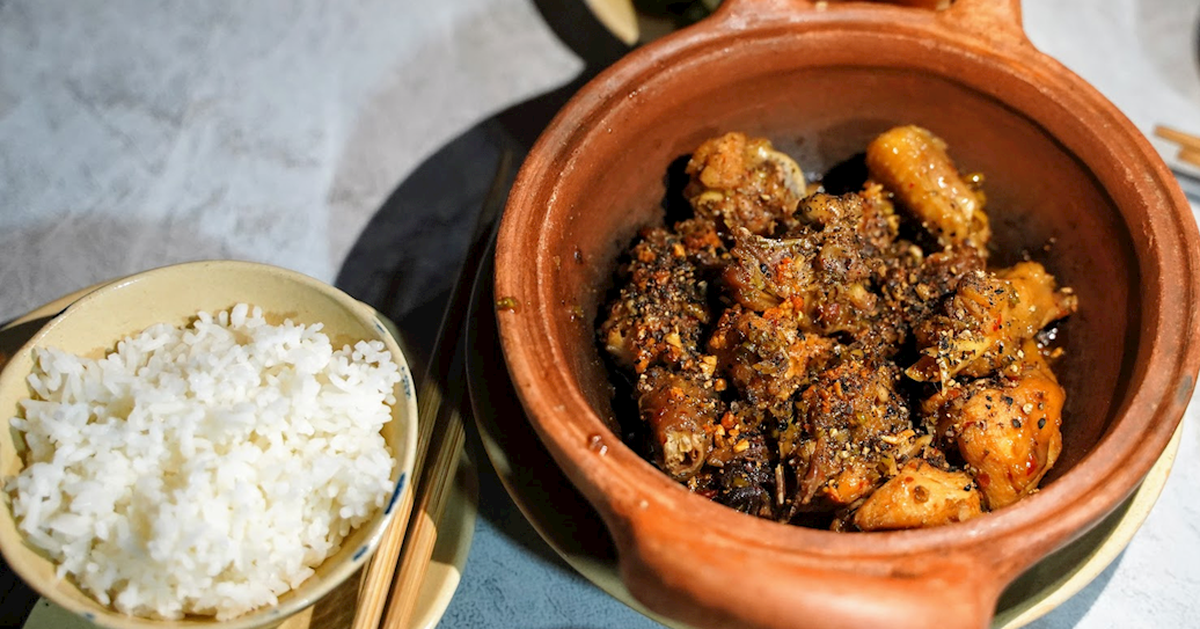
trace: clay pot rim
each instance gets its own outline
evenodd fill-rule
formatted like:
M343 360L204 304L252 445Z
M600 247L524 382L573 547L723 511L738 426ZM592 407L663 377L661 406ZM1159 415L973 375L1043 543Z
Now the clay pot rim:
M1146 139L1095 89L1034 48L1015 24L989 32L963 20L962 13L935 15L896 7L848 5L822 11L781 0L733 3L705 22L634 52L583 88L548 127L532 150L513 187L496 248L496 296L517 296L522 305L519 313L498 312L501 343L514 384L536 430L569 477L601 511L611 529L619 529L619 518L639 518L638 511L670 510L674 523L725 531L715 543L780 552L790 559L869 561L995 544L1002 538L1024 540L1026 531L1061 544L1099 520L1135 488L1168 442L1189 399L1200 351L1196 338L1200 323L1189 307L1200 293L1195 222L1180 209L1189 207L1170 174ZM1128 178L1141 177L1140 185L1117 189L1114 181L1097 181L1120 209L1144 205L1148 210L1140 225L1123 214L1131 235L1172 242L1139 259L1140 297L1145 305L1136 358L1124 401L1103 437L1075 467L1041 491L1016 505L967 522L921 530L842 534L767 521L742 514L688 492L613 436L570 379L543 365L566 364L558 345L535 349L528 343L551 336L542 272L547 268L545 236L557 228L532 210L555 202L559 186L555 176L570 176L576 153L626 95L688 68L729 45L748 46L801 32L840 31L900 40L918 40L949 55L939 61L881 58L859 67L910 69L958 83L1012 108L1007 100L969 76L952 75L944 70L963 64L984 66L1041 95L1056 111L1075 112L1069 139L1100 150L1087 156L1068 146L1064 148L1095 173L1104 162L1120 166ZM528 229L540 229L533 258L517 246ZM585 443L595 434L606 435L607 455L590 454ZM517 270L521 264L538 268L535 286L524 286ZM1166 284L1163 268L1175 268L1182 278L1173 293ZM968 9L988 5L1001 13L1012 4L961 1ZM1090 490L1116 485L1121 495L1096 498ZM1084 119L1106 122L1104 139L1084 123ZM1014 109L1040 127L1051 114L1035 115ZM1009 566L1003 579L1014 577L1018 567ZM751 4L765 12L746 11ZM1032 555L1019 569L1038 559Z

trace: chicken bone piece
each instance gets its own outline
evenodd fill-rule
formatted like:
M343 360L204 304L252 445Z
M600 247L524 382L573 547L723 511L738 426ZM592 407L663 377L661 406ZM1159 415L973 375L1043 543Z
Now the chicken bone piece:
M891 362L866 360L847 357L817 376L812 384L800 394L795 422L781 433L779 441L781 459L787 461L795 470L798 486L792 510L827 510L848 505L872 490L885 475L890 462L893 466L898 448L912 433L909 408L895 387L900 377L899 370Z
M807 208L819 208L813 213L825 222L807 226L783 239L759 236L742 229L735 231L730 263L721 276L733 299L747 309L760 312L779 307L790 307L803 331L827 335L843 332L856 336L875 324L878 297L872 288L878 270L884 266L879 252L859 231L860 226L872 224L862 220L864 203L856 194L838 198L818 193L804 203Z
M719 502L740 511L761 517L774 518L776 510L775 498L776 492L775 486L777 481L773 466L769 466L765 440L761 435L754 434L740 439L736 442L743 445L740 455L722 467L719 473L720 490L716 498Z
M880 291L884 304L891 314L885 316L898 318L906 328L911 329L938 313L945 300L956 291L963 279L985 269L985 260L972 248L955 248L939 251L928 255L918 246L908 241L897 241L894 246L894 254L886 259Z
M749 137L741 133L731 132L703 143L693 154L685 170L691 179L683 192L698 216L721 224L729 231L742 228L759 235L772 233L777 221L791 216L806 191L805 177L799 166L787 155L775 150L769 140Z
M719 419L724 412L724 406L710 381L692 374L674 373L660 367L653 367L639 377L637 388L639 393L638 404L641 417L648 425L656 464L675 480L687 480L696 474L704 464L712 446L712 434Z
M720 371L728 374L731 381L748 402L758 408L772 411L775 416L791 416L791 397L810 380L812 372L823 367L833 355L836 344L832 339L801 331L789 308L771 308L760 314L735 305L724 312L708 342L708 347L717 360Z
M797 211L799 220L784 237L802 233L805 226L815 226L820 230L838 230L852 234L865 253L866 257L875 257L888 250L898 234L899 220L889 195L878 183L867 181L861 192L835 196L821 192L810 195L803 200Z

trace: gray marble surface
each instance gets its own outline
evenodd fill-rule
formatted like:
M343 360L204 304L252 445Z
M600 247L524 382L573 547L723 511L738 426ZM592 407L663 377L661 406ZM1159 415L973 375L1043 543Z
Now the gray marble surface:
M295 269L331 282L368 221L399 182L443 143L502 108L565 83L583 68L580 60L555 39L528 0L347 0L340 2L83 2L0 0L0 322L75 289L109 278L177 261L217 257L264 261ZM1038 0L1025 3L1026 27L1033 42L1093 83L1147 133L1157 122L1200 131L1200 73L1195 62L1197 0ZM1192 404L1179 458L1159 504L1127 550L1092 585L1033 626L1040 628L1200 627L1200 510L1193 498L1200 481L1200 437ZM442 623L442 627L523 627L552 629L656 626L593 587L552 556L494 485L483 499L491 516L480 520L462 584ZM1168 158L1170 146L1154 141Z

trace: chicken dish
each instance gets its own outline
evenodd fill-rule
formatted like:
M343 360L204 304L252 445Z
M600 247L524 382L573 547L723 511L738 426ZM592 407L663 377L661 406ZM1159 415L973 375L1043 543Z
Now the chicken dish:
M959 173L942 140L921 127L903 126L882 133L865 148L865 174L847 191L807 181L798 164L767 141L732 132L702 143L686 162L685 211L668 225L643 228L626 253L598 320L598 342L611 364L624 440L666 473L696 493L743 512L775 520L842 531L868 531L925 527L966 520L1015 502L1034 492L1060 453L1064 392L1050 366L1061 350L1052 346L1055 322L1077 311L1077 297L1032 259L1004 268L988 267L991 234L981 176Z

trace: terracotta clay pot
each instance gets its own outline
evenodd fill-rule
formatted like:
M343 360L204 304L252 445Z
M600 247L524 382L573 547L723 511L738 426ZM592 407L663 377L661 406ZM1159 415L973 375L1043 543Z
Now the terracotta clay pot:
M1199 359L1197 230L1189 208L1168 170L1133 125L1089 85L1034 48L1022 33L1017 0L961 0L944 12L865 4L812 5L798 0L729 0L712 18L631 54L585 87L549 126L530 154L509 197L496 252L496 296L501 339L510 373L534 427L563 470L602 514L619 551L622 577L635 597L657 612L700 627L986 627L1001 589L1031 564L1087 530L1132 492L1168 442L1190 398ZM1015 505L965 523L917 531L838 534L755 519L690 493L638 456L605 426L612 412L608 376L594 339L594 322L620 253L641 226L660 222L667 166L709 137L731 129L768 137L816 173L863 150L870 137L895 124L924 125L947 140L962 170L984 172L999 266L1029 250L1080 297L1080 312L1065 325L1066 356L1057 369L1068 392L1062 457L1040 492Z

